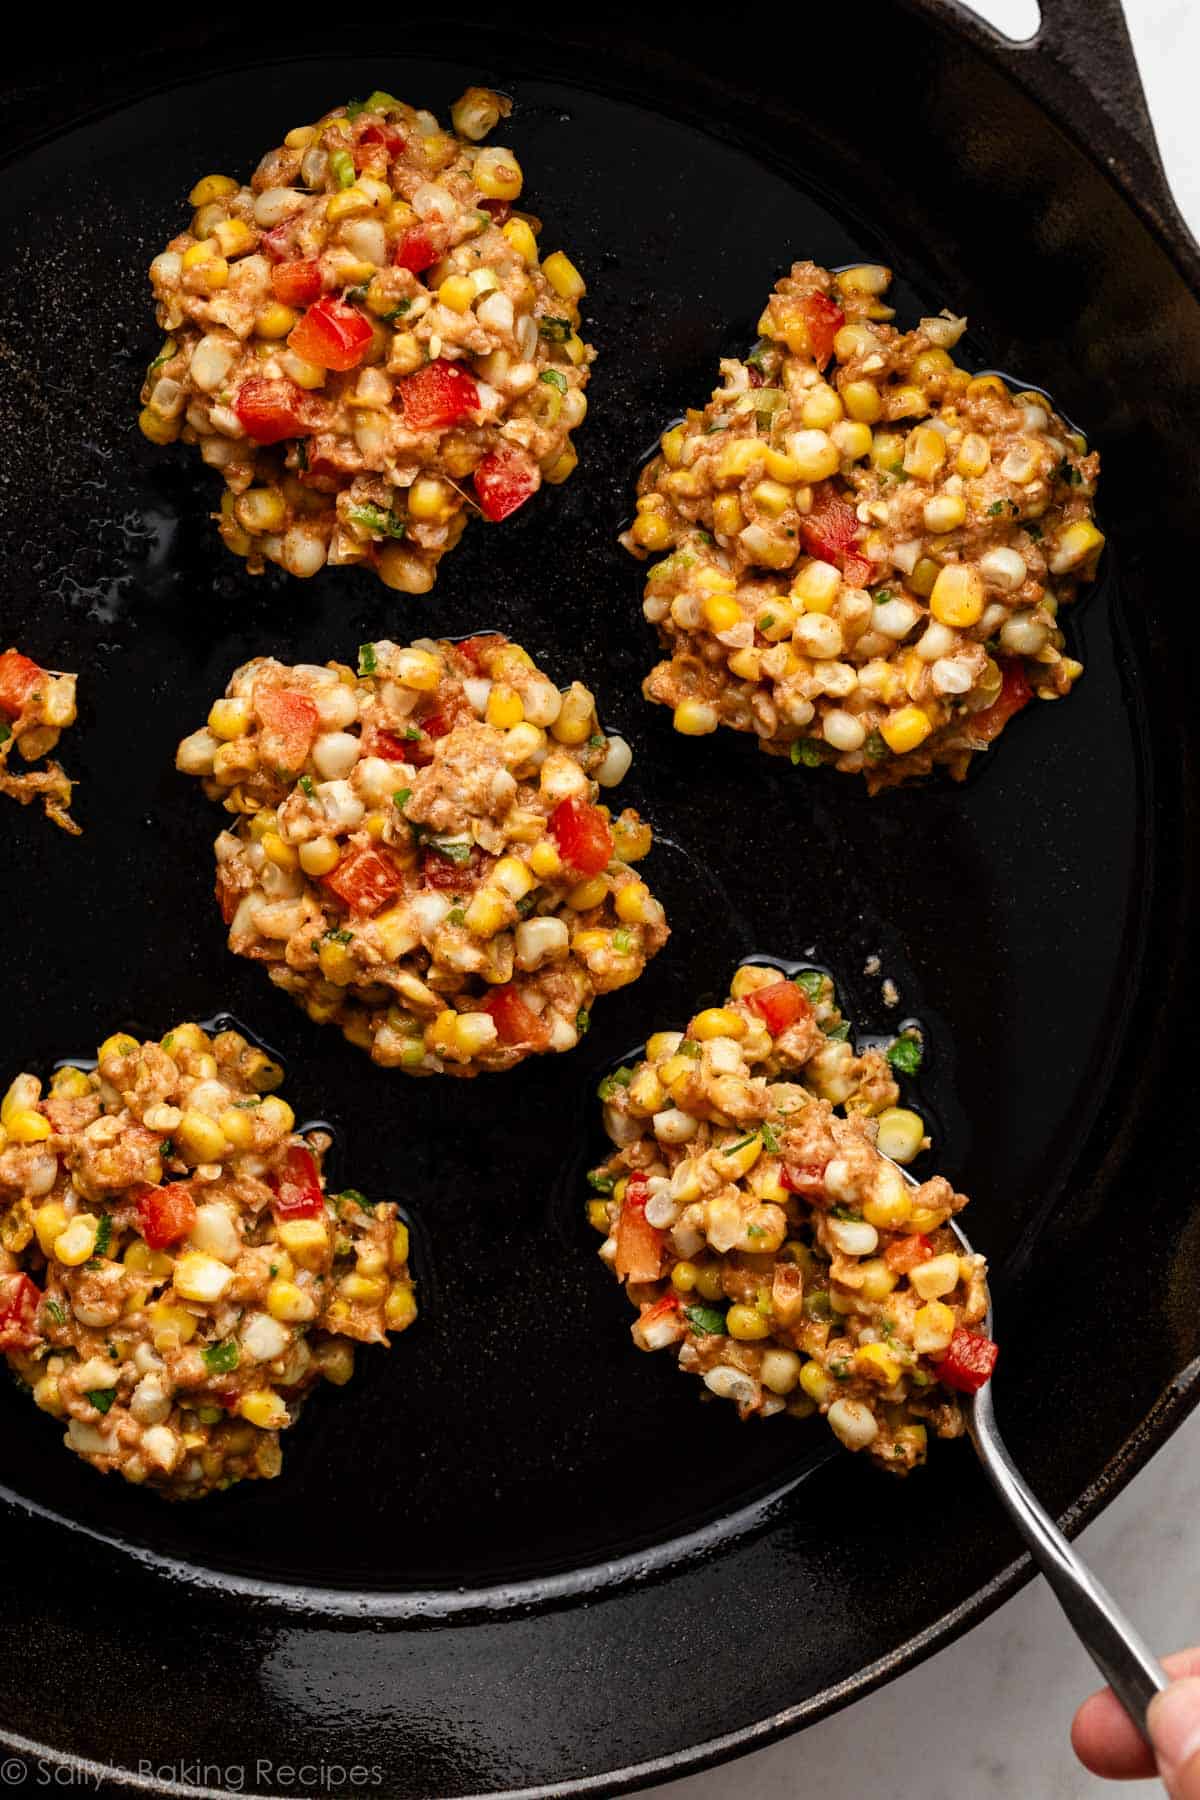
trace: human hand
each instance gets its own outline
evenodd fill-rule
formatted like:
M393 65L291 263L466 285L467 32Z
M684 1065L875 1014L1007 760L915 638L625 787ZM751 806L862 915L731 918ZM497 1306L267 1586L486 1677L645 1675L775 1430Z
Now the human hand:
M1163 1658L1163 1666L1172 1679L1169 1688L1155 1697L1148 1712L1148 1726L1154 1747L1151 1751L1109 1688L1092 1695L1080 1707L1072 1724L1072 1745L1078 1758L1091 1773L1110 1779L1128 1779L1161 1776L1171 1800L1200 1800L1200 1648L1192 1648Z

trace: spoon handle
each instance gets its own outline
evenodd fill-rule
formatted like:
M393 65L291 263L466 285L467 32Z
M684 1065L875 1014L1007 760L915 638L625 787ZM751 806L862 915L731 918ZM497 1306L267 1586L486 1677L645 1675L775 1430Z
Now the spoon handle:
M1142 1736L1147 1738L1146 1715L1151 1698L1168 1685L1168 1678L1157 1659L1036 1498L1015 1468L996 1426L989 1387L985 1386L976 1394L968 1412L968 1429L977 1453L1000 1498L1033 1557L1052 1588L1076 1634Z

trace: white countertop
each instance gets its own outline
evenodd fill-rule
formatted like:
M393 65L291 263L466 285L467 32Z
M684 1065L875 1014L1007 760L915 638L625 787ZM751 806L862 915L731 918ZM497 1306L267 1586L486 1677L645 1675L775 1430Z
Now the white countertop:
M884 1689L809 1730L732 1764L651 1791L668 1800L797 1800L801 1793L835 1793L852 1800L1055 1800L1139 1800L1163 1792L1156 1782L1109 1785L1088 1777L1071 1756L1068 1734L1073 1709L1098 1680L1044 1584L1036 1581L968 1636ZM1165 1652L1200 1640L1200 1410L1079 1542L1085 1555L1155 1647ZM1200 236L1200 138L1195 119L1194 70L1200 66L1200 10L1193 0L1124 0L1167 171L1184 214ZM976 0L976 10L1016 37L1027 35L1032 0ZM898 1771L913 1770L911 1786Z

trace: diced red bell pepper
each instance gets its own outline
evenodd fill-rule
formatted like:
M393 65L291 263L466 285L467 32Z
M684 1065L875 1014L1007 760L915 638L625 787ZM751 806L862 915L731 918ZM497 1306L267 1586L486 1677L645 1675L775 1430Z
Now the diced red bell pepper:
M302 768L318 732L319 714L316 705L307 695L292 689L260 685L254 692L254 706L261 727L259 748L260 758L268 767L292 772Z
M860 526L854 509L835 495L827 483L814 487L812 510L799 518L799 531L804 547L809 554L842 568L847 555L859 534Z
M646 1220L647 1185L645 1176L636 1171L629 1179L615 1233L616 1251L614 1267L618 1279L639 1282L658 1280L661 1270L664 1233Z
M197 1209L189 1187L182 1182L159 1187L146 1187L141 1189L136 1198L137 1229L151 1249L161 1250L188 1236L195 1223Z
M402 134L392 125L382 122L372 122L362 130L358 142L363 145L381 145L387 152L389 160L394 159L404 151L407 142Z
M324 1209L324 1200L315 1159L308 1149L293 1144L286 1152L281 1167L268 1178L276 1194L273 1210L277 1219L284 1220L318 1216Z
M480 671L484 654L507 643L507 637L499 633L474 635L458 641L454 646L458 653L468 661L476 672Z
M765 384L765 377L762 370L751 363L748 367L748 384L751 389L762 388Z
M226 879L222 870L218 870L215 885L215 893L224 923L229 926L232 922L239 902L238 893Z
M915 1233L893 1241L884 1252L884 1259L889 1268L900 1274L909 1274L911 1270L932 1257L932 1248L925 1234Z
M970 717L967 728L972 739L985 743L992 743L1013 716L1032 700L1033 692L1029 684L1022 661L1018 658L1001 659L1002 677L1001 690L996 700L988 707Z
M782 1168L780 1178L784 1189L811 1199L823 1198L825 1194L825 1163L807 1163L785 1162Z
M402 233L392 259L394 265L416 273L426 270L445 255L448 241L443 233L423 224L406 227Z
M599 807L576 798L570 798L560 803L550 815L549 826L563 862L568 868L586 876L594 875L606 868L613 855L614 841L608 820Z
M353 915L372 915L403 891L403 878L393 862L376 849L365 847L353 851L341 861L334 870L323 878L324 884Z
M815 291L806 295L800 305L808 333L811 350L818 367L823 369L833 354L834 340L845 321L845 312L824 294Z
M998 1357L999 1348L992 1339L959 1326L955 1329L949 1348L944 1358L935 1364L939 1380L946 1386L963 1393L973 1394L979 1391L991 1377Z
M423 860L422 871L426 883L437 890L464 892L475 887L479 881L484 862L483 853L473 846L465 860L458 861L443 855L433 848L427 851Z
M448 429L479 408L478 386L470 373L457 364L439 357L400 381L398 387L406 427L415 431Z
M789 980L783 980L756 990L746 997L745 1005L762 1019L773 1037L777 1037L803 1017L811 1016L811 1006L797 984Z
M873 572L873 566L869 560L852 552L843 557L842 572L847 586L863 588L870 580Z
M296 260L297 236L300 224L300 218L295 215L260 235L258 248L275 262Z
M521 507L537 490L541 483L540 471L532 460L518 451L505 449L488 453L475 469L473 478L476 495L483 515L490 521L499 522Z
M25 1272L0 1276L0 1351L20 1351L32 1349L42 1340L36 1323L37 1311L43 1297L42 1292Z
M274 380L256 377L242 383L234 400L234 410L246 434L258 444L269 444L304 435L314 429L309 420L309 406L304 391L288 380Z
M494 989L480 1008L492 1017L501 1043L512 1046L528 1045L535 1050L544 1050L549 1043L549 1030L542 1018L528 1007L512 983Z
M37 663L14 649L10 649L0 654L0 711L15 719L23 710L30 695L45 672Z
M287 340L290 348L299 356L327 370L341 372L355 367L361 362L374 335L371 324L361 311L330 294L312 304L293 328Z
M455 720L455 714L439 710L427 715L418 721L424 734L433 738L439 738L448 735L453 728Z
M378 757L392 762L407 762L412 760L411 754L417 740L403 740L388 730L375 726L369 726L362 732L365 755Z
M286 261L272 267L271 284L276 299L289 307L306 307L320 298L323 286L321 266L317 258Z

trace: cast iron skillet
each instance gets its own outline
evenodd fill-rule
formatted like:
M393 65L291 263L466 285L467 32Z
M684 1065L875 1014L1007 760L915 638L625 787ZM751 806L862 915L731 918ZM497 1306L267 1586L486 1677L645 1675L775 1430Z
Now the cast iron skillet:
M175 1509L79 1466L22 1394L3 1398L8 1654L0 1658L0 1714L10 1746L103 1769L124 1787L447 1795L619 1791L762 1743L862 1694L982 1617L1029 1574L965 1446L938 1446L925 1474L886 1484L811 1427L744 1425L628 1341L628 1311L581 1222L578 1171L594 1151L594 1077L608 1059L711 995L750 949L828 962L861 1030L890 1024L864 961L877 952L933 1046L923 1098L937 1124L940 1164L975 1195L970 1234L993 1258L1006 1343L995 1397L1007 1440L1035 1487L1076 1530L1146 1461L1200 1393L1189 987L1194 987L1192 781L1199 715L1189 703L1200 529L1192 424L1200 398L1200 258L1169 206L1115 0L1055 0L1040 39L1016 49L947 4L860 0L853 19L797 8L793 43L753 26L706 32L671 15L583 24L556 10L521 33L454 8L454 26L345 20L346 54L330 55L329 32L258 46L231 25L75 45L68 77L44 49L9 66L12 156L0 186L5 518L0 543L2 633L48 664L82 670L82 718L64 753L83 776L80 842L7 808L2 1076L91 1048L106 1030L231 1010L285 1054L295 1104L338 1125L346 1180L409 1204L416 1224L422 1319L345 1392L316 1400L286 1447L283 1479ZM636 570L614 545L637 462L665 420L708 392L718 354L748 341L765 291L794 255L833 263L878 256L899 268L902 313L948 302L972 315L969 358L1046 384L1102 448L1108 551L1102 585L1072 626L1088 675L1067 704L1030 708L971 782L866 800L853 780L777 766L729 736L683 743L637 693L651 650ZM409 603L349 570L303 584L245 577L204 518L217 490L189 456L150 451L132 423L141 368L155 345L143 268L182 219L188 184L211 166L243 171L290 126L376 84L442 110L468 80L495 81L517 97L512 133L537 208L587 271L598 362L579 476L499 531L471 530L428 600ZM210 891L215 812L171 768L173 746L245 655L344 656L368 635L511 630L563 680L583 674L638 752L628 789L662 833L648 870L676 932L641 984L602 1004L585 1047L502 1078L417 1084L376 1069L227 955Z

